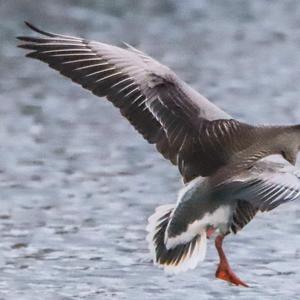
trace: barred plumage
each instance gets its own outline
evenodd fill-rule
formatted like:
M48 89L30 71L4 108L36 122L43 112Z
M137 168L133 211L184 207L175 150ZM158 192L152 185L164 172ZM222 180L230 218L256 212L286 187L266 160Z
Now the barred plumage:
M223 237L230 232L236 233L249 223L258 211L269 211L283 203L300 199L300 171L294 167L300 146L300 125L292 126L255 126L237 121L199 94L176 76L174 72L139 50L127 44L125 49L76 37L45 32L28 23L28 27L42 36L40 37L18 37L23 42L18 46L29 51L27 56L44 62L62 74L98 96L105 97L117 107L121 113L149 143L155 144L158 151L168 160L177 165L186 185L179 193L176 205L159 207L149 219L148 232L148 240L155 263L174 273L194 268L205 256L207 239L218 233L215 243L220 257L220 263L215 276L238 285L247 286L232 271L222 249ZM268 156L278 154L286 160L280 163Z

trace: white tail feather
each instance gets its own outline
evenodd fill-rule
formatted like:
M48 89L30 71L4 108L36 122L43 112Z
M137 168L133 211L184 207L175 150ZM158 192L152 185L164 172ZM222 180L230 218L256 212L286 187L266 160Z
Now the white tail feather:
M199 262L204 260L206 253L206 243L207 239L205 230L202 231L193 236L189 241L177 245L173 248L167 250L165 243L165 232L173 211L175 205L164 205L157 208L155 212L148 220L148 224L146 229L148 232L147 239L150 251L154 261L154 263L163 268L166 272L175 274L186 271L189 269L193 269L197 266Z
M158 207L157 208L156 206L155 213L151 215L148 219L148 223L146 229L148 233L146 239L148 243L148 247L151 255L153 258L154 263L156 263L156 258L155 260L156 254L155 245L153 241L154 236L157 230L158 220L174 208L174 205L168 204L166 205L162 205Z

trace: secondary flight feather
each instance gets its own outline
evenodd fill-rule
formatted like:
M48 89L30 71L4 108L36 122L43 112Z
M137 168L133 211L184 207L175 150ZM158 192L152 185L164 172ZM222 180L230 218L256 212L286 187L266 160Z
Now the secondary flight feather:
M176 273L194 268L205 258L207 240L216 234L215 244L219 254L220 262L215 276L237 285L248 286L235 275L229 265L222 248L222 241L227 234L239 232L259 211L269 211L283 203L300 199L300 171L294 167L300 146L300 125L288 126L262 126L246 124L234 119L189 86L172 71L141 51L129 45L124 48L80 38L43 31L26 22L29 28L38 33L38 37L25 36L17 37L23 42L18 46L28 50L27 56L42 61L99 97L105 97L117 107L121 113L149 143L155 144L158 151L168 160L177 165L186 185L180 192L176 204L158 207L150 219L147 227L149 247L155 263L163 267L166 271ZM286 161L277 163L268 156L279 154Z

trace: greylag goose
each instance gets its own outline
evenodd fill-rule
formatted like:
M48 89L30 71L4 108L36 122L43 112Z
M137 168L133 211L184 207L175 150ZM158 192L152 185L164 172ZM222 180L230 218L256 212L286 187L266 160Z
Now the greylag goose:
M298 199L300 194L300 172L295 167L296 157L300 147L300 125L288 126L254 126L236 120L202 96L177 77L175 73L146 54L127 44L123 48L75 37L45 32L26 22L29 28L41 35L39 37L23 36L17 38L23 42L18 46L29 50L26 56L42 61L99 97L105 97L117 107L121 113L148 142L156 145L157 150L167 159L178 168L185 186L179 192L176 204L159 206L150 218L147 226L149 247L153 257L154 263L164 268L166 272L176 273L195 268L205 257L207 239L214 237L220 261L215 276L236 285L247 286L232 270L222 248L223 238L230 233L237 233L260 211L269 211L283 203ZM273 154L282 155L282 162L277 162L271 158Z

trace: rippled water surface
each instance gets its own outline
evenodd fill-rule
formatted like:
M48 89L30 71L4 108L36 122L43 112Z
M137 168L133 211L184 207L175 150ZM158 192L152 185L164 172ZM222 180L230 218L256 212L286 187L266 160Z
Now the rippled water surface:
M0 299L184 299L276 299L300 299L300 216L299 203L287 204L268 214L258 216L239 235L228 237L225 246L233 267L241 277L251 285L250 289L236 288L214 279L217 258L213 245L209 246L207 260L195 270L171 278L152 265L145 240L145 227L147 219L157 205L175 202L177 191L181 185L177 170L161 158L129 125L110 104L93 96L38 62L24 58L22 50L16 48L15 35L28 33L21 21L29 20L51 31L77 35L117 44L126 41L147 52L174 69L181 77L234 116L249 122L274 123L300 123L299 85L300 55L300 1L231 1L227 0L146 1L58 1L0 0L0 71L0 150Z

